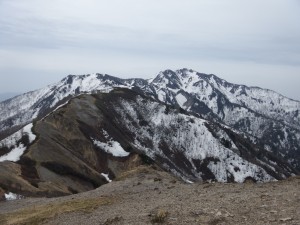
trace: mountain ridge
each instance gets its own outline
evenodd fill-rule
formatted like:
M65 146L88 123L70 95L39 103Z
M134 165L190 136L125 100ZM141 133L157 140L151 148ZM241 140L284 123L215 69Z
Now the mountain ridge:
M138 81L142 83L143 83L143 85L151 83L161 74L164 72L170 71L174 72L171 70L166 70L161 72L160 72L158 76L157 77L152 79L151 81L139 78L133 78L123 79L112 76L110 75L104 74L95 73L97 74L77 75L69 75L61 80L61 81L43 88L20 95L17 96L13 98L19 100L23 96L27 97L30 95L34 95L32 96L36 97L36 95L41 95L46 94L43 92L51 91L51 89L56 88L60 88L60 84L65 83L63 84L67 84L71 82L73 78L78 78L82 80L90 76L93 76L102 77L104 81L106 79L114 81L119 81L114 83L114 85L127 85L130 87L130 82L133 83ZM300 102L296 100L291 99L280 94L274 91L268 89L264 89L259 87L249 87L245 85L237 85L238 86L246 88L262 90L266 91L270 91L271 93L275 93L281 97L287 99L288 99L293 102L297 102L300 106ZM196 72L198 74L206 76L214 77L222 81L227 83L225 84L235 85L235 84L226 81L217 77L216 75L212 74L205 74ZM12 99L9 99L2 102L0 102L0 107L2 110L0 111L5 111L3 106L12 101ZM75 95L79 93L79 89L72 90L73 92L67 94ZM104 88L105 90L105 81L104 83L104 87L99 87L94 90L98 89L103 91ZM176 71L191 71L195 72L196 71L186 69L182 69ZM1 120L6 117L2 113L0 116ZM111 84L107 85L106 83L106 86L109 90L109 88ZM75 88L82 86L84 87L84 85L79 85ZM92 90L92 88L89 89ZM139 87L141 86L140 84Z
M11 192L27 196L57 196L76 193L91 190L109 182L128 170L145 163L156 164L163 169L172 173L187 182L212 181L225 182L243 182L250 179L254 181L261 182L280 180L297 173L292 167L272 154L251 143L249 139L236 132L217 123L211 122L192 115L182 109L163 104L129 89L119 88L108 93L84 94L71 99L68 103L32 125L15 138L17 147L22 149L17 158L0 163L0 187ZM19 171L16 175L13 171ZM36 134L31 136L30 132Z
M184 74L188 72L195 73L202 76L211 78L212 77L228 85L234 85L214 75L209 75L186 69L183 69L175 71L168 70L160 72L158 76L149 82L148 80L138 79L121 79L105 74L104 75L100 74L82 75L78 76L74 75L70 75L63 79L59 82L44 89L40 89L36 91L25 94L25 99L31 99L37 96L37 102L28 106L23 106L23 113L20 109L20 99L16 99L17 106L13 104L12 108L8 103L13 101L6 101L6 103L0 103L0 139L1 137L1 131L6 128L16 125L29 123L32 118L45 116L50 111L49 108L53 109L60 104L61 104L68 99L62 100L65 98L75 96L80 93L90 92L99 90L104 91L108 91L112 89L112 87L127 87L136 89L157 99L170 104L178 104L177 100L163 99L164 98L158 95L164 92L158 89L162 87L153 87L154 81L162 74L166 74L169 72ZM197 113L203 113L217 114L220 109L224 103L220 102L226 100L228 103L228 99L223 92L221 98L219 102L215 101L213 106L208 100L198 99L199 106L188 110ZM290 115L290 119L295 117L299 118L295 127L294 121L290 121L287 125L299 129L300 125L300 117L299 113L300 105L300 101L292 100L295 110L294 115ZM253 109L254 104L249 107L246 106L247 110L254 111L255 113L259 113L265 116L264 112ZM280 98L289 101L281 95L275 92L271 91L275 95L279 96L279 106L281 106ZM245 107L244 102L229 102L229 104L237 104L242 107ZM281 115L280 118L270 118L281 121L286 119L286 115ZM211 115L209 119L217 119L222 122L218 115ZM200 95L207 95L206 98L211 98L207 93L207 87ZM7 108L15 114L12 115L5 115ZM94 86L89 86L89 79L95 82ZM244 85L235 85L235 87L250 88ZM225 124L232 126L231 122L227 120ZM291 107L286 105L279 110L285 109ZM273 114L278 115L275 111L280 109L275 108ZM211 90L211 95L214 95L213 91L220 91L218 90ZM20 110L21 116L15 116ZM272 103L272 99L267 106L268 107ZM168 98L173 97L175 97L168 94ZM20 95L21 101L25 100ZM268 111L265 106L263 111ZM215 107L218 103L221 107ZM212 109L214 106L218 111ZM66 86L71 85L69 89ZM170 93L170 89L166 90ZM261 91L265 89L257 89ZM6 122L8 126L4 126ZM228 95L228 90L226 94Z

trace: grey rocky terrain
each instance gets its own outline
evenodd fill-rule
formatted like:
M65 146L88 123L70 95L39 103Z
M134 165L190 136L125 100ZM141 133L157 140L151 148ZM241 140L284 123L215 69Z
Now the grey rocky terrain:
M14 201L0 202L0 224L16 224L20 225L37 224L57 225L66 224L74 225L79 224L101 225L116 224L140 225L147 224L207 224L211 225L220 224L288 224L293 225L300 224L299 208L300 204L300 177L294 177L283 181L264 183L253 183L249 182L240 184L234 183L202 183L186 184L167 173L162 171L154 166L140 166L121 175L114 181L91 191L64 197L54 198L28 198Z

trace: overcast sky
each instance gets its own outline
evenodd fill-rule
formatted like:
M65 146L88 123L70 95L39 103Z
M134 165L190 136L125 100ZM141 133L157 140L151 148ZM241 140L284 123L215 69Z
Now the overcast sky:
M202 73L212 73L231 82L272 89L294 99L300 100L300 0L254 0L250 1L232 0L97 0L0 0L0 92L23 92L43 87L48 84L58 81L69 74L105 73L123 78L134 77L150 78L155 76L160 70L171 69L190 68Z

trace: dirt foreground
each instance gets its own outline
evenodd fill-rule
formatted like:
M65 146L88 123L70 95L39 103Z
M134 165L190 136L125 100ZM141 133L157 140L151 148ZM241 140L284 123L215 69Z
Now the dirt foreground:
M217 183L195 184L185 184L168 174L159 170L155 170L149 167L141 167L125 174L117 180L92 191L70 196L58 198L30 198L13 201L0 202L0 224L33 225L37 224L58 225L67 224L74 225L79 224L97 225L124 224L132 225L155 224L208 224L212 225L221 224L282 224L300 225L300 178L296 177L283 181L261 184L248 183L240 184L223 184Z

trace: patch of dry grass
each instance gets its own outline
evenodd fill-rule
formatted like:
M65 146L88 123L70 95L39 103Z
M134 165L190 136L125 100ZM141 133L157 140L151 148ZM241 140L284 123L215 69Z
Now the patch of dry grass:
M110 204L112 204L115 200L111 198L105 197L100 197L102 198L97 198L72 200L64 202L58 203L54 203L38 206L31 207L24 209L16 211L12 213L0 215L0 224L7 225L36 225L40 224L44 222L48 219L52 218L60 214L74 212L78 212L78 211L87 213L91 212L100 206Z
M156 214L155 214L151 220L151 222L155 224L156 223L165 223L169 213L165 210L161 209L159 210L158 210Z
M119 175L115 180L117 181L121 181L134 176L137 174L142 174L140 173L148 174L154 171L151 167L147 166L139 166L135 168L124 172Z

